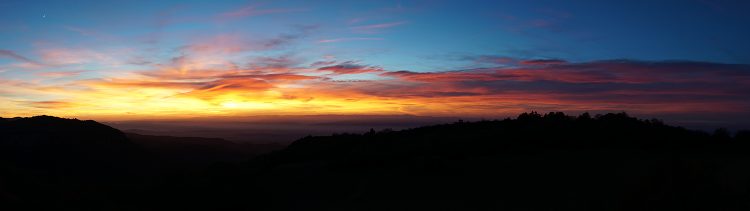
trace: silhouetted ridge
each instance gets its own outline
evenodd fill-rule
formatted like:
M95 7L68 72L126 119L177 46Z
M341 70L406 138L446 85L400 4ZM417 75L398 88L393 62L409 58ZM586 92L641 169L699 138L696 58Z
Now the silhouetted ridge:
M520 114L516 119L470 122L458 122L451 124L429 126L399 131L390 131L370 132L362 134L341 134L329 136L306 137L294 142L285 150L279 153L286 159L335 159L345 157L350 158L355 157L412 156L438 155L445 156L458 156L500 153L515 153L514 150L533 150L541 148L567 149L590 148L599 148L622 149L627 148L648 150L663 149L681 149L713 147L723 144L722 140L703 132L687 130L683 128L665 125L661 120L641 120L629 116L625 113L598 115L592 117L587 113L574 117L557 111L543 115L533 112Z
M587 113L574 117L559 112L544 114L522 113L515 119L455 123L422 127L398 131L372 131L362 134L338 134L330 136L309 136L296 141L285 149L250 161L244 169L226 174L217 174L214 178L227 178L220 175L248 175L232 182L254 190L254 197L270 197L266 200L281 200L287 209L326 209L347 207L341 203L328 200L378 200L377 208L384 209L399 205L388 202L407 200L418 209L437 208L473 209L488 206L498 210L663 210L706 210L722 207L741 209L750 208L748 191L750 179L747 132L740 132L732 138L726 130L718 130L713 134L666 125L661 120L641 120L620 112L593 116ZM309 203L311 200L322 200L330 203ZM246 182L248 177L257 182ZM213 172L228 172L224 169Z
M75 119L67 119L48 116L36 116L27 118L20 118L0 119L0 145L9 155L22 156L26 161L29 156L38 159L48 158L54 160L71 158L82 159L86 157L93 159L93 156L113 157L136 150L136 146L129 142L125 134L118 130L91 120L83 121Z
M83 121L76 119L67 119L49 116L37 116L25 118L9 118L11 119L0 118L0 136L5 143L12 140L32 142L37 141L62 142L79 142L76 144L81 144L86 143L90 144L99 143L126 143L128 140L121 131L100 123L90 120Z
M20 166L25 166L30 168L47 169L51 167L64 170L66 174L79 174L74 171L82 171L86 172L99 169L112 169L134 164L134 159L142 156L142 149L129 141L125 134L118 130L91 120L83 121L75 119L69 119L47 116L36 116L25 118L0 118L0 159L8 160Z
M47 116L37 116L25 118L0 118L0 183L5 183L3 188L8 192L11 203L23 207L35 207L35 209L52 209L63 204L79 204L93 207L114 202L111 197L106 197L102 194L115 194L117 190L123 193L136 183L135 176L141 174L145 164L142 149L128 140L124 133L118 130L91 120L85 121Z
M750 131L740 131L733 135L726 128L707 133L667 125L659 120L641 120L622 113L598 115L583 114L575 117L558 112L543 114L533 112L520 114L516 119L469 122L462 121L397 131L389 130L371 131L361 134L336 134L329 136L310 136L299 139L284 149L242 162L232 162L245 156L252 148L218 139L159 136L127 135L97 122L47 117L0 119L0 210L6 204L54 210L61 208L78 208L120 210L386 210L397 208L412 210L565 210L750 210Z

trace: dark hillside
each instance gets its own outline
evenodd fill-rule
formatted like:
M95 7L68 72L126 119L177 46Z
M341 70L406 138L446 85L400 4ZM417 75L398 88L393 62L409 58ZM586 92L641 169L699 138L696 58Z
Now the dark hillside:
M3 152L1 156L5 159L9 159L25 165L43 165L68 163L78 165L97 165L122 159L140 151L139 147L129 141L125 134L113 128L90 120L82 121L75 119L66 119L47 116L35 116L37 117L23 118L0 119L0 148Z
M172 165L206 165L215 162L233 162L244 161L260 154L283 148L283 146L270 144L261 144L239 143L233 142L218 138L185 137L163 136L143 135L131 133L126 133L127 138L134 143L141 146L158 160L162 160L168 162Z
M303 138L281 151L253 160L244 171L258 183L248 183L248 187L260 192L259 196L281 201L289 209L300 209L304 207L348 209L346 204L361 205L363 201L379 201L371 205L383 209L405 202L419 208L432 208L488 206L500 209L625 210L662 210L666 209L703 210L725 207L736 209L750 208L750 160L747 136L738 135L733 140L726 131L720 130L711 134L666 125L657 120L640 120L623 113L589 116L570 117L560 113L539 114L525 113L514 119L446 124L399 131L386 131Z
M82 204L89 206L116 203L109 194L114 194L112 190L129 191L143 183L142 173L146 162L143 152L140 147L130 142L124 134L118 130L94 121L85 121L44 116L25 118L0 119L0 171L0 186L1 190L0 200L7 201L20 207L41 206L36 208L52 208L65 205Z
M750 210L750 133L742 130L733 135L724 129L708 133L666 125L658 120L639 120L624 113L574 117L559 113L523 113L515 119L444 124L397 131L387 130L362 133L304 137L281 150L248 159L264 148L246 146L218 139L153 136L126 134L96 122L44 117L0 119L0 200L10 206L52 209L163 210L389 210L397 209L420 210L471 210L483 208L513 210Z

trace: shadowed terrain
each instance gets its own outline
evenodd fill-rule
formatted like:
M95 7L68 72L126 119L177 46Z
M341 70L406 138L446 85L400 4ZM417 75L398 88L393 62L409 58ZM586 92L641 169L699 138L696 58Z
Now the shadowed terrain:
M212 118L196 118L164 120L137 120L104 122L108 125L128 133L134 133L144 135L168 136L211 137L220 138L239 143L254 143L258 144L271 143L278 143L286 145L304 136L311 135L327 135L332 133L355 132L365 131L373 128L377 130L388 129L404 129L433 124L454 122L460 118L442 117L428 117L405 115L303 115L281 116L269 115L265 116L230 117Z
M0 183L0 199L13 208L105 208L109 210L149 210L172 209L217 210L298 210L302 209L347 210L423 209L460 210L483 208L522 210L741 210L750 208L750 154L750 132L741 131L734 134L722 129L707 133L666 125L658 120L640 120L623 113L591 116L587 113L576 117L558 113L539 114L531 112L519 115L516 119L452 123L395 131L391 130L371 131L360 134L340 134L304 137L282 149L263 154L277 148L270 146L240 144L219 139L152 136L126 134L96 122L43 117L0 119L0 135L2 147Z
M160 160L170 161L173 164L181 164L190 165L198 163L205 164L209 164L213 162L227 161L243 161L253 156L283 148L283 145L271 144L263 144L237 143L218 138L184 137L161 136L143 135L131 133L125 135L134 143L145 148Z

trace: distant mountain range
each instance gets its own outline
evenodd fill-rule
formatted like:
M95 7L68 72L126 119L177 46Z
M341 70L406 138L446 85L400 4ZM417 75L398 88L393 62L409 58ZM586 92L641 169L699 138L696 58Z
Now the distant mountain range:
M268 115L266 116L227 117L173 119L135 120L104 122L107 124L124 132L145 135L168 136L212 137L240 143L253 143L257 144L276 143L287 145L303 136L312 135L328 135L332 133L353 132L362 132L370 129L381 130L389 128L398 130L428 125L454 122L460 118L454 117L432 117L405 115L297 115L275 116Z
M559 113L540 114L531 112L519 115L516 119L452 123L401 130L373 130L360 134L340 134L304 137L286 147L242 144L219 139L126 134L108 126L94 122L44 116L25 118L0 119L0 203L0 210L22 209L191 210L353 210L433 209L444 210L502 209L517 210L747 210L750 205L750 132L742 131L733 134L723 129L708 133L666 125L658 120L639 120L624 113L597 115L585 114L575 117Z

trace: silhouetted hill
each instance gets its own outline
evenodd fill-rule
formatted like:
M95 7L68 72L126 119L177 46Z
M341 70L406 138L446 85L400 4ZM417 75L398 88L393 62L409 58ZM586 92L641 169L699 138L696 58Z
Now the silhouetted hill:
M66 119L48 116L38 116L25 118L0 118L0 203L0 210L17 209L56 209L60 208L93 209L97 207L108 207L115 210L130 209L143 210L133 200L140 202L149 201L141 196L166 182L180 181L173 179L192 175L215 162L233 162L246 160L260 153L280 148L279 146L263 145L239 144L220 139L189 137L152 136L133 134L127 134L106 125L89 120Z
M2 158L29 165L43 165L53 163L68 163L73 162L77 165L84 165L90 162L107 162L137 153L140 149L127 139L124 133L118 130L91 120L85 121L74 119L68 119L46 116L35 116L37 117L22 118L0 119L0 150L2 150Z
M306 137L295 142L284 150L254 159L239 170L248 176L229 183L254 190L255 196L283 205L275 208L294 209L360 209L364 205L374 210L405 206L417 209L438 208L470 209L488 206L496 209L549 210L652 210L676 209L683 210L750 209L750 175L747 136L731 137L724 129L712 134L665 125L660 120L639 120L624 113L573 117L560 113L525 113L514 119L457 123L431 126L399 131L373 131L362 134L341 134L330 136ZM226 179L223 173L212 177ZM210 185L227 184L224 180Z
M0 185L4 194L0 200L16 201L21 206L46 206L50 208L62 204L76 204L78 199L86 199L88 203L114 203L108 198L103 196L104 190L119 189L121 185L141 183L132 179L141 173L133 169L142 170L142 165L146 164L141 148L129 141L123 132L94 121L85 121L44 116L25 118L0 119Z
M399 131L373 131L363 134L341 134L330 136L306 137L293 143L285 150L279 153L284 159L295 160L326 159L342 159L346 160L393 157L440 156L477 156L491 154L524 152L528 150L553 149L570 150L597 149L628 149L651 150L697 149L704 150L725 144L732 138L728 135L719 137L703 132L687 130L683 128L666 125L658 120L641 120L630 117L626 113L599 115L591 118L588 114L578 117L571 117L559 112L542 115L535 113L525 113L514 119L472 122L463 122L423 127Z
M708 133L666 125L658 120L640 120L623 113L591 116L587 114L574 117L559 113L539 114L531 112L519 115L516 119L456 123L428 126L398 131L386 130L363 133L305 137L278 151L240 162L234 162L252 154L246 146L218 139L151 136L123 133L95 122L44 117L0 119L0 134L3 153L0 158L0 199L11 204L52 209L79 208L117 210L388 210L398 209L419 210L470 210L483 208L513 210L750 210L750 132L742 131L733 136L726 129ZM67 168L71 160L83 161L85 168ZM207 166L208 161L220 161Z
M3 144L10 144L18 146L24 145L33 146L39 145L58 144L62 145L71 144L123 144L127 143L127 139L122 132L118 130L91 120L82 121L75 119L67 119L48 116L37 116L25 118L0 118L0 137Z

